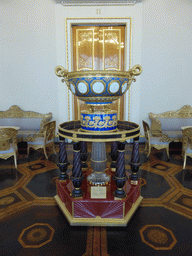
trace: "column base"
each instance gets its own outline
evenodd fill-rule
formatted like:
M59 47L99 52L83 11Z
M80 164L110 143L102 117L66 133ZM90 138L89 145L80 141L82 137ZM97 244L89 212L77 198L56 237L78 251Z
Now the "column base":
M125 198L126 196L126 194L124 190L122 189L118 189L114 191L113 194L115 197L120 198Z

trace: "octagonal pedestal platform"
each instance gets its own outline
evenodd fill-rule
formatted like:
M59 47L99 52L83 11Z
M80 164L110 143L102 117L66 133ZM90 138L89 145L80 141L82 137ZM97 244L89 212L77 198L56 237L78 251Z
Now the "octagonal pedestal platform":
M92 172L89 167L84 175L84 179L81 188L84 192L83 198L72 198L71 193L74 188L71 180L63 181L57 180L57 194L55 197L56 202L67 219L72 226L126 226L129 221L136 210L140 204L143 198L140 194L140 189L141 179L138 183L138 185L131 185L129 179L125 183L124 189L126 193L126 197L122 199L114 197L113 193L117 188L115 182L112 178L114 174L109 167L105 172L111 176L111 180L106 186L106 199L95 199L91 198L91 185L87 181L87 176Z

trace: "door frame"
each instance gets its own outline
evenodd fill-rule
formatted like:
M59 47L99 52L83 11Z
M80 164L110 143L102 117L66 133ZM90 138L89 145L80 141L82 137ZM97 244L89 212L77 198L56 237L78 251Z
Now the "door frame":
M72 36L72 26L74 25L78 26L79 25L91 25L91 24L95 26L101 24L101 25L105 24L109 26L112 25L116 26L120 25L124 25L125 27L125 71L129 70L131 66L131 62L132 42L132 21L130 17L120 18L116 18L111 18L66 18L65 21L65 26L66 32L65 30L66 44L66 67L68 71L72 71L72 60L73 56L72 51L73 51ZM130 100L131 98L130 89L129 89L124 96L124 120L130 120ZM73 115L73 107L74 103L73 100L73 96L67 87L68 109L68 121L73 120L74 116Z

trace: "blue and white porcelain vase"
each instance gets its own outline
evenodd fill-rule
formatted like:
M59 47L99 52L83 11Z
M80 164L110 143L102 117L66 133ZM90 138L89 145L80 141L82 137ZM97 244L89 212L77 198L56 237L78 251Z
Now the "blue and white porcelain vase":
M56 76L63 77L62 82L65 82L71 92L75 95L87 105L87 110L81 111L81 130L89 132L112 132L116 131L117 127L117 112L113 110L110 110L110 104L116 100L126 92L130 87L132 82L135 81L135 76L140 75L142 71L142 67L139 65L135 65L133 68L127 71L105 70L97 70L75 71L69 72L61 66L57 66L55 69ZM95 110L95 106L103 106L99 110Z

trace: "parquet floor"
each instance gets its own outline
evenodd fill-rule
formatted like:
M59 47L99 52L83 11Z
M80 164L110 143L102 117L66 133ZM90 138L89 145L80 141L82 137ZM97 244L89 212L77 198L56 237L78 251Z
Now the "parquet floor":
M59 170L57 166L58 156L49 151L49 160L45 159L42 151L31 151L28 159L24 154L20 154L18 158L18 169L14 169L14 163L12 158L8 160L0 160L0 256L26 256L31 255L39 256L43 255L50 256L60 255L75 256L108 255L113 256L148 255L192 255L192 159L188 158L186 169L182 169L183 161L181 155L173 149L170 151L171 159L167 159L166 152L154 150L148 160L143 152L145 146L140 144L140 158L141 166L139 171L139 175L142 180L141 194L144 198L140 206L126 227L71 227L56 204L54 197L56 194L56 185L55 181L59 174ZM129 160L131 155L132 145L127 144L125 157L126 163L126 170L130 172ZM69 172L72 167L72 145L67 144L68 160L70 161ZM107 144L107 152L109 153L111 145ZM110 165L110 157L108 154L108 165ZM90 153L91 144L88 147ZM58 153L58 144L56 148Z

